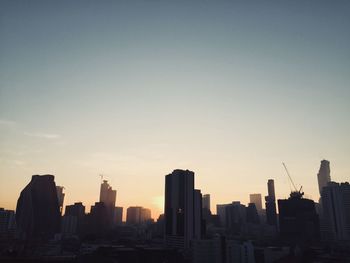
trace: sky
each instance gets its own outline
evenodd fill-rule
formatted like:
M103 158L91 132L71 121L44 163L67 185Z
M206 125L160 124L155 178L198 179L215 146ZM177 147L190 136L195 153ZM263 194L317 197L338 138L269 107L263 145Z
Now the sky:
M331 161L331 178L336 182L350 181L350 1L164 1L156 0L134 1L31 1L2 0L0 4L0 207L15 209L20 192L29 182L32 174L53 174L57 185L65 186L65 206L81 200L88 209L99 197L100 173L117 191L117 205L125 208L135 205L151 208L155 218L162 212L165 176L177 168L195 171L195 187L211 195L211 209L215 212L215 205L239 200L247 205L250 193L267 194L267 179L274 179L277 198L287 198L290 192L290 184L281 162L285 162L297 187L302 186L306 197L318 200L317 174L321 159Z

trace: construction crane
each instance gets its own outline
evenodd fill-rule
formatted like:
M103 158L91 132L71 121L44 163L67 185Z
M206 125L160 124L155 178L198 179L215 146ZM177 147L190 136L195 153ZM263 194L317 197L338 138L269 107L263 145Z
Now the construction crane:
M290 181L294 188L294 191L291 191L291 192L290 196L293 197L297 197L301 198L304 194L302 191L302 185L298 191L287 168L284 162L282 162L283 165L286 172L288 176Z

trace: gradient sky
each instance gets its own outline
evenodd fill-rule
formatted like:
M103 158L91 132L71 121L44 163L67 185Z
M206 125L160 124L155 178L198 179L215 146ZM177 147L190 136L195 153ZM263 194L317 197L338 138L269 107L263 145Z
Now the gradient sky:
M66 197L65 204L81 201L88 207L99 198L99 174L103 174L117 192L117 205L125 206L140 205L151 208L155 217L162 211L165 175L177 168L189 169L195 172L196 187L211 195L213 212L217 203L227 203L238 199L247 204L250 193L267 193L266 183L269 178L275 179L277 198L287 197L290 191L289 184L281 162L286 163L296 184L302 185L307 197L318 200L317 174L321 159L330 159L332 180L349 181L350 174L350 1L162 1L1 1L0 3L0 207L14 209L20 192L30 180L32 174L54 173L56 184L65 186Z

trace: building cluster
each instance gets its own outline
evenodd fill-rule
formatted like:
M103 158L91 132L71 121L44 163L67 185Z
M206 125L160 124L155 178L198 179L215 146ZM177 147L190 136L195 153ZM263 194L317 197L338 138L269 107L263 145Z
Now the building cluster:
M61 242L60 254L64 250L97 258L101 249L112 257L116 257L121 261L131 253L135 257L141 255L139 261L129 259L124 262L145 262L146 253L150 258L159 258L159 261L148 262L190 262L201 263L262 262L289 261L297 259L312 247L319 247L310 254L324 256L324 244L331 248L332 253L327 254L330 260L339 258L331 258L334 251L347 251L350 247L350 184L331 182L329 161L323 160L317 175L320 197L318 203L303 197L301 190L291 192L289 199L276 199L274 179L267 180L267 193L264 207L261 193L250 194L250 201L246 206L239 201L216 205L216 215L211 211L210 194L202 194L200 190L195 188L195 175L193 171L177 169L165 176L165 195L164 212L155 223L151 216L151 210L140 206L127 207L124 223L123 218L123 207L116 206L117 191L110 186L107 180L101 181L99 201L92 205L88 214L83 203L79 202L64 207L64 188L55 184L53 175L33 175L31 181L21 192L17 204L16 212L0 208L0 242L6 240L23 240L25 244L52 241ZM104 244L109 241L120 246L107 248L94 244L88 248L72 240L84 241L89 240L99 240Z

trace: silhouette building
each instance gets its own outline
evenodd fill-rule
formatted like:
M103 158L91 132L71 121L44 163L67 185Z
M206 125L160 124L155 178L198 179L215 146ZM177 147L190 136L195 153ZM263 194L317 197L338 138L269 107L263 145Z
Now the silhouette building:
M260 223L260 219L255 205L254 203L249 203L247 208L246 209L246 219L247 223L258 224Z
M205 229L207 223L208 225L212 220L212 216L210 208L210 195L208 194L206 194L202 196L202 210L203 226Z
M228 204L217 204L216 208L218 217L219 217L219 220L222 227L226 226L226 206L230 205Z
M103 203L105 208L107 211L107 223L110 227L115 223L114 220L115 207L117 191L112 189L113 188L109 185L107 180L103 180L103 181L100 188L100 203Z
M65 214L63 218L62 219L62 225L61 229L63 234L68 234L72 235L81 233L83 224L84 224L85 214L85 207L81 202L77 202L72 205L70 205L66 206L65 210Z
M282 200L278 200L279 218L280 234L281 238L288 242L297 243L303 243L308 242L319 239L320 235L319 219L315 209L315 205L314 201L307 199L302 198L302 194L299 192L292 192L289 198Z
M210 194L204 194L202 200L202 208L207 210L210 211L211 211L210 204Z
M318 183L320 195L322 195L322 191L323 187L327 186L328 182L332 181L331 180L330 173L330 162L326 160L322 160L321 163L319 171L317 175L318 179Z
M72 205L67 205L65 211L65 215L74 216L75 216L80 219L82 219L84 217L85 213L85 206L81 203L83 202L77 202Z
M0 208L0 239L10 239L14 237L15 225L15 212L12 210L5 210L4 208Z
M151 220L151 210L149 209L138 206L127 207L127 212L126 223L129 224L140 224L145 222Z
M117 191L112 189L113 188L109 185L107 180L103 180L103 181L100 188L100 202L103 202L107 208L108 207L115 208L116 198Z
M86 229L87 233L101 233L105 231L111 227L110 213L104 202L95 202L95 203L91 208L90 213L88 217L88 229Z
M59 204L60 212L62 214L64 200L65 194L63 192L64 187L60 186L56 186L57 195Z
M205 232L205 226L206 228L205 221L203 220L202 201L202 195L200 190L196 189L194 191L194 236L196 239L200 239Z
M350 240L350 186L348 182L339 184L334 182L329 182L328 185L323 188L322 193L323 221L326 227L323 236L327 241L341 241Z
M245 205L242 205L239 201L235 201L225 206L226 226L226 227L232 235L233 234L241 234L244 229L244 226L247 220L247 213Z
M268 188L268 194L265 198L266 216L267 225L268 224L277 226L277 219L276 204L275 195L274 180L270 179L269 179L267 184Z
M254 203L259 214L263 213L262 212L262 198L261 194L250 194L250 203Z
M201 206L202 208L200 191L194 189L194 171L176 169L170 174L166 175L165 180L165 240L166 244L172 247L185 248L189 248L191 240L201 238L201 232L202 228L201 223Z
M53 175L33 175L29 184L23 189L17 202L16 215L17 234L20 239L25 239L38 238L47 239L53 237L54 234L59 232L60 228L60 218L61 218L59 205L56 188Z
M115 207L114 212L114 218L113 222L115 222L115 224L120 225L122 224L123 220L123 207Z

